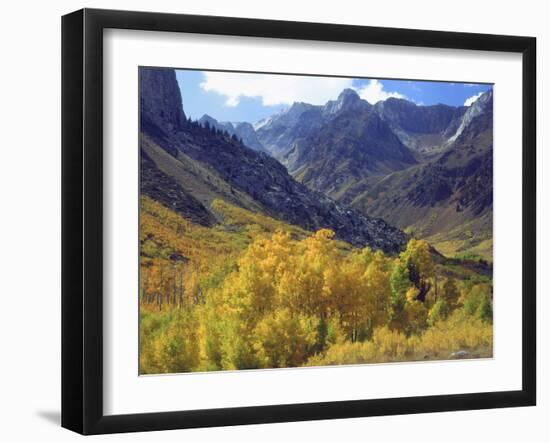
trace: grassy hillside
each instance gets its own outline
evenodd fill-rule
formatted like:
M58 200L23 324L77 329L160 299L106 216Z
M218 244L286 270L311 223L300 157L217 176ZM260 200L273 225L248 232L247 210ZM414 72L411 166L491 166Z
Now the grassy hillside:
M479 259L492 263L493 259L492 218L492 212L488 212L482 216L461 224L451 229L432 235L426 236L426 239L440 252L448 257Z
M413 240L400 256L390 256L367 248L359 249L333 238L333 232L325 229L313 233L216 199L208 206L218 221L217 225L206 227L193 223L148 197L141 198L140 240L140 374L379 362L453 358L457 356L487 357L492 355L492 280L460 260L452 263L434 259L426 242Z
M247 194L232 186L213 168L192 158L181 151L176 151L173 156L160 146L150 137L144 134L140 134L140 146L143 152L154 161L155 167L178 182L180 186L207 207L216 199L221 199L246 208L257 211L262 209L258 202L254 200Z

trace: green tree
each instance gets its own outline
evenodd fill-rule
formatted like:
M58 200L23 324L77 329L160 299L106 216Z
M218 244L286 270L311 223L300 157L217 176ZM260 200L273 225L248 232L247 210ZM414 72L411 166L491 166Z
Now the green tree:
M434 276L435 268L431 258L429 244L424 240L418 240L413 238L408 242L406 250L401 255L401 259L406 264L409 274L409 278L418 290L416 297L419 302L424 302L431 287L431 281Z
M429 311L427 323L431 326L435 325L437 322L442 321L446 319L449 313L449 306L445 299L438 299L434 304Z
M406 295L411 283L409 279L409 272L405 263L398 259L395 260L390 277L391 297L390 316L389 325L391 329L403 330L406 322L405 304L407 300Z

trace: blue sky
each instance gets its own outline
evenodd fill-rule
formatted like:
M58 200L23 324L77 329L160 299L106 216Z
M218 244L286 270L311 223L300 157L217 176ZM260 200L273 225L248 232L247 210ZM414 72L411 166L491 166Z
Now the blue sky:
M193 119L199 119L203 114L208 114L220 121L247 121L253 123L291 105L298 100L319 105L336 98L344 88L354 88L361 97L372 103L392 97L404 98L421 105L430 105L440 103L456 106L471 104L477 96L491 88L491 86L482 84L373 79L363 79L265 74L237 73L210 71L177 70L176 74L182 95L184 111Z

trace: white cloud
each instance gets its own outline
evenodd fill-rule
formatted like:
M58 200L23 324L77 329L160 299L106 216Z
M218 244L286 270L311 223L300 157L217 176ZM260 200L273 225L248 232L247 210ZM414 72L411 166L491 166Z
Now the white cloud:
M203 90L209 92L214 92L226 97L225 105L233 107L238 105L241 98L247 97L261 98L263 106L280 105L289 105L301 101L313 104L319 105L337 97L342 90L352 86L352 79L340 78L314 77L283 75L212 72L204 72L204 81L199 85Z
M396 98L407 99L407 97L397 92L389 92L384 90L383 85L380 81L376 79L372 79L367 84L355 89L360 96L360 97L366 100L371 104L375 104L379 101L383 101L391 97Z
M479 93L472 96L466 99L464 103L464 106L469 106L473 104L483 93L484 92L479 92Z

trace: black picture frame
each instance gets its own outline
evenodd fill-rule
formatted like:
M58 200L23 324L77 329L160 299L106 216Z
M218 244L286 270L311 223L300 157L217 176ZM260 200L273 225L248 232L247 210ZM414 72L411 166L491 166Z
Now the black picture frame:
M401 29L173 14L83 9L64 16L62 20L62 426L83 434L95 434L310 420L526 406L536 405L536 38L525 37ZM523 183L522 332L522 390L493 392L299 404L289 404L122 415L103 415L103 302L102 298L103 270L103 147L103 31L109 28L308 40L508 52L522 54L523 73L522 122Z

